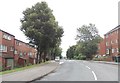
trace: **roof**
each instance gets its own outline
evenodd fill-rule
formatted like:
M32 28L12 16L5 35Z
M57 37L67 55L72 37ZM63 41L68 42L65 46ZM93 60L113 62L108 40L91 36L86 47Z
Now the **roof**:
M120 29L120 25L118 25L118 26L114 28L105 34L103 35L106 35L115 31L119 29Z
M15 36L11 34L0 29L0 31L1 31L14 37L15 37Z
M15 40L19 41L19 42L27 44L25 43L27 42L24 42L15 38Z

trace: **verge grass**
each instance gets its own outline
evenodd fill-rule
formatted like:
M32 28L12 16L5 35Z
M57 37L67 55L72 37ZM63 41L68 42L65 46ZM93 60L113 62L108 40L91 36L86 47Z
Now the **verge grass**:
M20 71L32 68L44 65L49 63L49 61L43 63L37 64L32 65L19 68L11 69L13 70L8 70L0 72L0 75L2 75L14 72Z

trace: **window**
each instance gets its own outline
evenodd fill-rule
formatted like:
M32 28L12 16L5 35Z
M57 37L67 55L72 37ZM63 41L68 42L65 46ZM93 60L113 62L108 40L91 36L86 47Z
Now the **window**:
M32 56L32 52L29 52L28 54L31 58Z
M8 40L11 40L11 36L8 36Z
M19 55L21 57L23 57L23 53L21 51Z
M0 56L2 56L2 52L0 52Z
M22 46L22 43L18 41L16 41L16 45L20 46L21 44Z
M24 52L24 56L25 55L28 53Z
M20 42L16 41L16 45L19 45L19 43Z
M7 52L7 46L3 45L0 45L0 52Z
M10 51L14 51L14 47L12 45L10 48Z
M111 40L111 44L114 44L113 40L112 42Z
M118 43L118 40L116 38L116 43Z
M114 53L115 49L112 49L112 53Z
M7 52L7 46L3 45L3 52Z
M2 45L0 45L0 51L2 51Z
M117 47L117 53L119 53L119 49Z
M109 49L106 49L106 54L109 54Z
M16 51L15 49L14 54L18 54L17 49Z
M106 42L106 46L109 46L109 42Z
M11 36L7 34L4 33L3 36L4 39L11 40Z

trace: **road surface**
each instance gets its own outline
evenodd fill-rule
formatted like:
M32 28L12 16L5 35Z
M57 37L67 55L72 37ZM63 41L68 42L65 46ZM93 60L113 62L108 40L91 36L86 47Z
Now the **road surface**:
M52 73L38 80L36 80L36 82L39 81L118 81L118 66L116 65L107 64L92 62L93 61L88 61L72 60L64 60L60 62L60 66Z

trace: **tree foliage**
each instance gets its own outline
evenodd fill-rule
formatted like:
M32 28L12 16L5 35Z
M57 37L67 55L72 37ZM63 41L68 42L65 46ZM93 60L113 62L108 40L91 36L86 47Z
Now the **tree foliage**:
M38 63L38 61L41 61L41 57L42 57L41 54L44 53L44 62L46 57L46 56L50 49L60 45L62 35L64 32L61 26L59 26L57 21L56 21L51 9L49 8L47 3L45 2L40 2L42 3L37 3L33 6L30 8L28 8L24 11L23 12L24 17L21 20L22 25L21 27L21 31L23 31L26 36L27 36L30 41L30 43L31 43L37 46L37 52L38 50L37 56L37 60L36 60L37 62L35 63ZM39 56L40 58L38 58Z
M76 39L80 40L78 41L83 41L84 42L89 41L95 39L97 39L95 38L99 36L98 31L94 24L91 24L91 23L87 26L88 25L83 25L83 26L77 29L78 34L77 35Z
M70 47L69 47L67 51L66 55L68 59L73 59L74 58L76 46L74 45Z
M78 40L76 45L72 46L72 47L76 48L74 49L74 53L73 55L73 51L71 47L67 50L67 57L71 58L71 57L75 59L86 59L84 58L88 59L86 58L92 59L93 55L95 55L97 52L98 48L98 44L102 39L98 33L98 31L94 24L90 24L87 26L88 25L83 25L83 26L77 29L78 34L77 35L76 39Z

